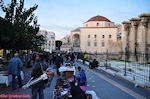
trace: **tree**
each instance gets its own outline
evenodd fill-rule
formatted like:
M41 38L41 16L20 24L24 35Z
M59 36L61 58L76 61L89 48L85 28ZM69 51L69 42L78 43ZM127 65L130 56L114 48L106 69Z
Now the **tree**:
M17 4L17 0L11 0L11 3L6 6L4 5L4 1L2 0L0 0L0 6L5 14L4 20L5 19L10 25L6 28L10 28L10 31L4 31L0 33L3 35L7 33L9 35L5 36L8 38L6 39L2 39L2 48L5 49L19 50L32 49L37 47L44 43L44 36L40 35L37 35L39 30L39 25L37 23L37 16L35 16L33 12L37 9L38 5L35 4L34 6L28 9L25 9L24 6L24 0L20 0L19 4L18 2ZM3 42L7 42L7 44L5 43L3 43Z
M13 38L13 36L10 32L12 31L11 24L7 21L1 17L0 18L0 49L4 48L9 49L10 45L11 47L10 42L11 38ZM12 44L12 43L11 42L11 44Z
M62 46L62 41L57 40L56 42L56 46L60 51L61 44Z

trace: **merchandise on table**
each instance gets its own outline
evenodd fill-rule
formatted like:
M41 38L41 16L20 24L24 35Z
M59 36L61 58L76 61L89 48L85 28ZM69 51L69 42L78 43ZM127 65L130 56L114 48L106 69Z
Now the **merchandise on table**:
M71 95L70 91L71 87L69 83L70 82L66 80L65 82L64 80L60 78L61 79L57 79L56 84L54 91L54 99L70 99L68 98L72 96Z
M84 86L79 86L78 83L77 78L76 80L75 74L76 70L74 65L73 67L70 63L66 63L65 65L59 68L59 72L62 74L60 78L58 79L57 79L55 88L54 89L53 95L54 99L73 99L71 98L76 97L76 99L78 98L79 99L92 99L90 94L86 94L86 87Z

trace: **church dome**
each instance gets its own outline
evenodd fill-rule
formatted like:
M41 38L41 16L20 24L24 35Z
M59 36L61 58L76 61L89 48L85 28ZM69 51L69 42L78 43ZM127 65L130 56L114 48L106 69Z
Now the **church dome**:
M98 16L93 17L86 22L95 21L101 21L112 22L110 20L105 17L101 16L98 15Z

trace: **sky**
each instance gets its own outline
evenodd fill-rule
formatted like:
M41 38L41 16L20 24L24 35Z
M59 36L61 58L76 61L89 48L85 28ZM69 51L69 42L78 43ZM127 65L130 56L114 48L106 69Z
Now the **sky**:
M150 0L25 0L25 8L28 8L34 5L34 4L38 4L38 7L36 11L35 10L35 14L38 18L38 24L40 24L40 29L44 30L53 31L56 35L56 39L60 39L66 35L70 34L71 32L71 30L73 30L79 27L82 27L83 23L95 16L99 15L103 16L107 18L116 24L121 24L121 22L126 21L127 21L132 18L136 18L141 14L150 12ZM4 17L4 14L0 8L0 16ZM4 0L5 4L10 3L11 0ZM20 0L16 0L18 1Z

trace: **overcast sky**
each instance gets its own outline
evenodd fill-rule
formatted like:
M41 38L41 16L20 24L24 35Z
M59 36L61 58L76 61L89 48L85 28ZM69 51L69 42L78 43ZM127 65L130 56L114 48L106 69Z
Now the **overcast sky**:
M81 27L84 22L85 22L92 17L95 16L99 15L103 16L116 23L114 24L119 24L124 21L128 21L128 19L135 17L135 18L139 16L138 15L142 13L146 13L150 12L150 0L25 0L25 8L28 8L34 5L34 4L38 4L39 5L37 10L35 11L35 15L38 16L38 23L40 24L41 28L42 29L43 29L55 32L56 36L56 39L59 39L68 34L70 34L70 31L78 27ZM0 8L0 16L4 17L4 14ZM4 0L6 4L12 0Z

